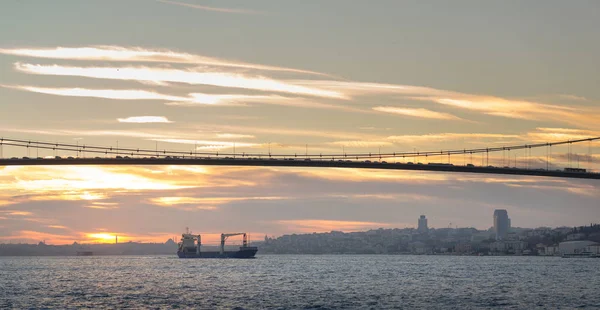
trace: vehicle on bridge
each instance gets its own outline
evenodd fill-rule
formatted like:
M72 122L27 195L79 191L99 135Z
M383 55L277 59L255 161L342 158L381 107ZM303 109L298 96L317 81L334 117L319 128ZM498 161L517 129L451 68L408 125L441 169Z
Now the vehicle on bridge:
M564 168L565 173L566 172L570 172L583 173L587 172L587 170L582 168Z

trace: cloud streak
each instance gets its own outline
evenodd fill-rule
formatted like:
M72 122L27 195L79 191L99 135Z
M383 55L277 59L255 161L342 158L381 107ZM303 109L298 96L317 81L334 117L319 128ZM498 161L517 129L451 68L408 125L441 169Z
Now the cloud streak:
M240 69L246 69L266 71L277 71L324 76L328 76L327 74L305 70L240 62L226 60L194 54L182 53L165 49L149 49L138 47L104 46L90 46L88 47L67 47L45 48L32 49L28 48L0 49L0 54L41 58L73 60L131 62L149 62L172 63L180 63L209 66L230 67Z
M234 147L245 148L262 147L262 144L252 143L236 142L224 141L202 140L176 139L153 139L151 140L162 142L183 144L196 145L197 150L215 150L232 148Z
M63 76L73 76L103 79L119 80L140 81L157 83L172 82L194 85L206 85L222 87L248 89L252 90L287 93L291 94L340 99L348 99L343 93L296 85L281 81L259 76L255 77L225 72L211 72L188 70L169 69L150 67L82 67L55 65L40 65L16 63L15 69L25 73L42 75Z
M243 14L260 14L262 13L254 11L248 10L239 9L225 8L205 6L174 1L162 0L157 0L157 2L161 2L162 3L175 5L192 8L202 10L222 13Z
M39 65L16 63L15 68L19 71L32 74L63 76L74 76L118 80L128 80L154 84L177 83L246 89L265 92L290 94L301 96L348 100L366 96L395 95L407 100L432 102L449 107L492 116L535 121L548 121L596 129L600 128L597 120L600 115L600 110L593 107L583 107L569 108L527 100L478 95L418 86L332 80L285 80L262 76L255 76L215 69L214 67L223 67L268 71L280 71L324 75L320 73L295 69L238 62L167 50L155 50L136 47L104 46L89 46L87 47L63 47L40 49L23 48L9 49L0 49L0 53L13 55L57 59L117 61L132 61L198 64L213 68L177 69L144 67L86 67L51 65ZM170 100L170 102L181 105L221 103L226 104L236 104L242 101L262 101L273 104L301 105L312 108L341 108L339 106L316 103L309 104L310 100L276 98L278 96L243 95L247 98L236 98L234 94L218 95L219 97L206 97L206 94L197 93L195 100ZM457 119L454 115L421 109L400 109L392 110L388 107L376 107L376 111L416 117L438 119ZM568 95L562 97L577 101L586 101L579 97ZM157 97L157 94L134 94L138 97ZM125 94L107 94L102 95L108 97L126 97ZM84 92L80 89L72 89L71 93ZM352 107L343 107L350 111ZM39 89L30 91L43 91Z
M219 138L228 139L252 139L256 137L254 135L244 134L222 133L218 133L215 135Z
M297 107L304 108L327 109L348 111L358 113L369 113L372 111L341 105L327 104L299 97L289 97L277 95L257 95L235 94L220 94L190 93L186 97L164 94L150 91L133 89L118 90L114 89L61 88L49 88L32 86L14 85L0 85L0 87L45 94L61 96L76 97L101 98L115 100L158 100L165 101L165 104L171 106L182 106L191 107L207 105L216 106L225 106L255 104L265 104Z
M160 116L132 116L134 117L122 118L117 118L118 122L123 123L172 123L172 121L169 121L166 117Z
M416 109L412 108L406 108L383 106L373 107L373 110L386 113L395 114L413 117L433 119L448 120L460 120L460 118L450 114L446 113L439 112L433 111L426 109L420 108Z
M48 88L31 86L13 85L0 85L1 87L14 89L38 93L62 96L85 97L99 98L121 100L153 100L176 101L181 101L190 100L189 98L162 94L154 92L142 90L126 90L104 89L69 88Z
M342 93L349 97L383 95L398 95L407 100L424 101L432 102L454 108L467 110L492 116L537 121L551 121L579 126L585 126L589 128L600 128L600 124L597 120L600 116L600 110L596 108L582 107L567 107L517 99L509 99L491 96L478 95L418 86L343 81L321 80L295 80L291 83L308 87L313 87Z

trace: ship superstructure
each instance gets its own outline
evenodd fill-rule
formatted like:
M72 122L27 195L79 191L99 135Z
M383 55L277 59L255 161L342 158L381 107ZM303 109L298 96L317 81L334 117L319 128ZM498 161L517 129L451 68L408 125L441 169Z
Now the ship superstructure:
M248 238L246 233L235 233L221 234L220 251L202 251L202 243L201 235L195 235L186 230L186 233L182 234L177 253L179 258L253 258L258 250L257 247L248 246ZM243 236L243 242L238 251L225 251L225 242L229 237L241 235Z

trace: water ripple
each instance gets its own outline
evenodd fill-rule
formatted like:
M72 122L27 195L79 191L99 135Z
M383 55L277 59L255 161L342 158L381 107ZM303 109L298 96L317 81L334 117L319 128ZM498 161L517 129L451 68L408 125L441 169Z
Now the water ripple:
M181 260L170 256L142 257L109 256L101 257L38 257L0 258L0 308L56 308L63 309L86 308L182 309L467 309L571 309L575 308L600 309L600 259L570 259L535 257L457 257L423 256L290 256L265 255L253 260Z

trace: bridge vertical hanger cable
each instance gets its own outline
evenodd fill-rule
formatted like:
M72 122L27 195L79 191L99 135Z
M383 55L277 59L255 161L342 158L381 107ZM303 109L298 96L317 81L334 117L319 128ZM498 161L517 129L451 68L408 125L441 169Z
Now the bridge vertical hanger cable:
M527 153L527 169L529 169L529 159L531 155L531 149L529 147L525 150Z
M550 159L550 154L549 149L550 147L547 143L546 146L546 171L550 170L549 167L550 167L549 163Z
M591 171L592 171L591 162L591 140L589 140L588 143L588 162L587 169Z
M572 168L571 161L571 144L569 141L567 148L568 146L568 162L569 168Z

